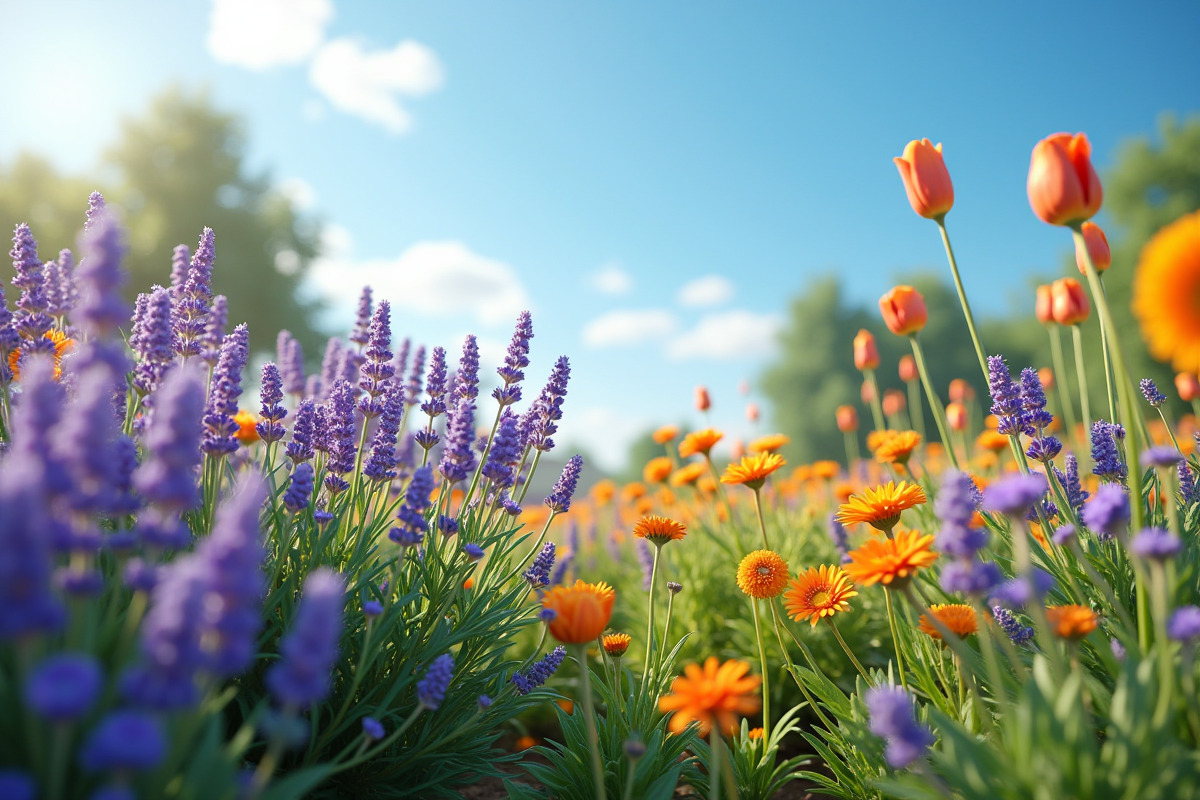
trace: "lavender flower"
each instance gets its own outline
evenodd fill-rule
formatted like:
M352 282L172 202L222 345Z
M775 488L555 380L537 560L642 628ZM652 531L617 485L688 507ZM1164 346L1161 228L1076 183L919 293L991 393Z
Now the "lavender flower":
M15 275L11 283L22 291L16 303L18 310L15 321L17 332L26 343L22 349L24 354L53 353L54 343L44 338L54 322L46 312L49 305L45 289L45 277L43 265L37 254L37 245L27 224L21 223L16 226L13 238L13 247L11 253Z
M321 370L320 384L323 394L321 399L327 396L341 372L344 358L344 346L340 339L333 337L328 340L324 353Z
M562 356L557 361L549 379L542 392L522 418L520 428L524 445L542 452L547 452L553 448L554 443L551 437L557 430L556 422L562 418L562 407L566 394L570 371L569 362L566 356Z
M1034 637L1034 628L1021 625L1010 611L1000 605L992 608L993 615L997 623L1014 644L1024 644Z
M280 643L280 659L267 670L265 681L271 696L282 706L303 709L324 699L329 694L331 673L338 656L339 642L342 630L346 586L342 577L328 568L317 568L306 578L299 607L289 632Z
M25 682L24 695L26 706L39 715L53 722L66 722L75 720L87 713L94 704L102 688L103 674L98 662L91 654L61 653L49 657L36 666Z
M455 386L458 397L457 405L461 405L462 401L471 402L477 397L479 385L479 354L476 336L468 334L465 338L462 355L460 359Z
M395 375L404 375L407 368L411 347L411 340L406 337L401 341L393 358L392 362Z
M151 596L150 606L141 626L141 662L126 672L121 681L122 695L137 706L156 710L167 711L188 707L198 700L196 674L205 666L205 657L201 644L201 634L211 576L210 570L197 558L181 557L162 569Z
M521 398L520 382L524 379L524 368L530 364L528 356L530 341L533 335L530 311L522 311L518 318L512 339L508 348L504 364L496 370L503 381L503 386L495 388L492 395L502 407L518 402Z
M935 510L942 523L936 543L939 550L959 558L970 559L987 544L987 532L971 526L971 521L977 508L974 483L970 476L950 469L943 477L941 489L936 498Z
M176 351L185 360L191 356L200 355L203 349L203 338L207 327L209 310L212 299L211 279L215 258L215 235L212 229L205 227L201 233L196 251L192 256L183 288L176 299ZM176 247L176 256L180 256L180 250Z
M57 261L48 262L45 266L45 288L47 300L47 312L51 317L63 318L72 310L77 299L77 294L74 284L74 258L70 249L62 249Z
M1141 453L1139 461L1143 467L1159 467L1163 468L1174 466L1180 461L1180 453L1173 445L1164 445L1149 448Z
M524 574L525 580L529 582L534 589L550 584L550 575L555 559L555 547L554 543L546 542L541 550L534 559L531 565Z
M998 419L998 432L1005 435L1018 435L1022 433L1033 433L1028 428L1022 408L1020 390L1013 380L1003 357L998 355L988 357L989 377L989 387L993 403L990 410Z
M377 719L368 716L362 718L361 725L364 736L371 741L378 741L384 738L386 732L383 726Z
M648 591L651 587L652 583L653 553L649 545L645 539L638 539L636 546L638 562L641 568L643 577L642 586L643 590Z
M178 304L184 295L188 277L191 254L190 248L185 244L179 244L173 249L170 278L171 285L170 292L173 302Z
M1110 649L1114 658L1119 662L1123 662L1126 659L1127 653L1126 649L1118 639L1112 638L1110 641Z
M112 712L103 718L87 738L80 753L81 764L91 772L107 771L127 772L149 770L159 765L167 754L167 740L161 724L156 717L140 711L123 710Z
M425 356L425 350L424 346L418 346L414 352L411 370L409 374L405 397L405 404L411 407L418 403L422 390Z
M991 599L992 603L1017 608L1026 606L1036 597L1039 602L1055 587L1056 583L1052 575L1037 567L1031 569L1027 576L1020 576L1007 581L998 587L992 594Z
M572 567L575 554L569 552L560 558L552 574L550 582L551 585L564 585L567 583L570 571Z
M238 400L242 392L241 379L249 355L247 326L241 323L222 342L218 363L212 375L211 386L203 417L204 430L200 450L211 456L229 455L237 450L238 442L235 436L238 426L234 419L238 411Z
M417 684L417 694L419 703L430 710L436 710L443 700L446 692L453 677L454 660L451 654L447 653L435 658L423 678Z
M157 389L174 357L172 318L172 306L170 294L165 288L156 286L149 295L138 295L139 306L145 309L139 326L135 325L135 335L131 342L138 357L132 382L133 387L144 397Z
M439 346L433 348L430 361L428 378L426 385L427 401L421 405L421 410L430 417L430 426L432 426L432 420L446 411L446 405L445 400L447 376L446 372L445 349Z
M1139 532L1130 542L1130 549L1136 556L1145 559L1165 562L1180 554L1183 549L1183 543L1179 536L1165 529L1156 527L1148 527Z
M869 728L872 733L886 740L885 756L889 764L896 769L903 769L922 756L927 748L934 743L935 737L927 727L917 722L912 698L904 688L889 686L880 686L869 689L864 696L869 715Z
M1178 607L1172 614L1167 623L1167 633L1169 638L1173 640L1191 644L1200 638L1200 607L1192 605Z
M1140 381L1139 385L1143 395L1146 400L1152 407L1157 408L1161 407L1167 400L1167 396L1161 393L1158 389L1155 382L1149 378L1145 378Z
M1079 477L1078 462L1074 454L1068 454L1065 458L1066 472L1061 481L1069 504L1077 516L1086 501L1091 494L1083 489Z
M521 455L521 446L517 430L518 420L508 409L504 409L500 417L496 434L481 473L490 480L495 487L506 488L513 486L515 478L515 470Z
M106 207L106 202L102 194L98 191L93 191L89 196L88 207L85 213L84 231L89 231L93 229L107 212Z
M1185 505L1190 505L1196 501L1197 497L1195 474L1185 458L1178 461L1177 470L1181 493L1182 498Z
M201 460L199 446L202 432L201 417L204 406L204 379L189 369L172 370L164 379L156 395L155 411L146 428L143 439L146 456L142 466L135 471L133 477L134 487L147 502L155 505L168 515L177 514L195 507L198 501L196 470Z
M940 577L941 586L946 592L980 596L985 596L1003 581L1003 576L997 564L990 562L983 562L972 559L957 559L943 567Z
M228 319L228 301L224 295L217 295L213 298L203 333L200 340L201 358L211 366L215 366L219 357L221 345L225 336L225 329Z
M283 398L283 382L278 367L272 362L267 362L262 366L260 395L261 401L260 416L264 419L255 426L261 440L268 444L282 439L286 431L281 422L287 415L286 409L280 404Z
M306 378L303 349L301 343L289 334L282 347L278 348L277 356L282 375L284 393L299 397L304 395Z
M990 485L985 492L983 506L985 510L1001 513L1014 518L1018 518L1026 513L1028 509L1041 499L1047 490L1048 484L1045 476L1037 472L1023 475L1015 475L1001 479Z
M517 672L512 676L511 680L518 694L524 696L544 684L563 662L566 656L566 652L564 646L557 646L555 649L529 667L524 674Z
M314 456L313 441L315 437L316 411L316 405L313 399L304 399L299 405L293 425L292 438L286 447L285 452L294 463L298 463L311 460Z
M452 484L466 479L475 468L475 454L472 448L472 442L474 422L474 404L468 399L461 399L448 416L445 442L439 468L440 473L448 483Z
M403 411L402 396L403 389L397 381L389 380L386 384L379 423L373 438L370 454L363 468L363 475L374 481L390 480L396 477L396 443ZM365 399L360 402L360 410Z
M1034 437L1027 450L1028 458L1048 464L1061 452L1062 444L1056 437L1046 434L1045 430L1053 421L1053 417L1046 409L1046 396L1036 369L1024 368L1021 374L1021 403L1027 432Z
M1065 524L1055 529L1052 535L1052 539L1055 545L1062 546L1066 545L1077 536L1077 530L1075 525Z
M1098 419L1093 425L1091 436L1093 465L1093 473L1105 480L1123 484L1127 476L1127 470L1118 453L1117 440L1124 437L1124 430L1121 426Z
M583 463L582 457L578 454L569 459L545 503L553 513L565 513L569 511L572 499L576 489Z
M407 547L415 546L421 543L429 525L423 514L430 505L430 497L434 483L432 467L426 466L416 470L406 490L404 499L397 513L400 524L389 531L389 539Z
M106 364L96 363L79 377L75 400L53 433L52 444L56 459L70 478L71 488L68 493L68 502L72 510L83 513L116 513L118 505L118 492L114 482L117 475L113 468L116 457L114 445L119 432L118 422L113 413L112 390L115 378Z
M482 559L485 553L483 548L476 544L472 543L468 543L463 546L463 551L470 562L476 562Z
M38 789L33 777L27 773L17 770L0 768L0 796L10 800L37 800Z
M1123 530L1130 517L1130 500L1126 492L1120 485L1113 483L1104 483L1098 489L1094 498L1082 510L1082 522L1102 540L1110 540Z
M364 286L361 292L357 310L356 322L350 337L350 341L356 343L361 347L367 345L370 339L370 330L372 319L372 290L370 286Z
M390 320L390 304L385 300L380 302L370 323L366 356L360 369L361 373L358 385L366 394L358 403L359 409L367 419L374 418L383 412L384 402L382 398L392 380L394 368L391 363L392 355L390 348L391 333ZM369 308L370 301L369 290L365 290L364 297Z
M827 519L827 528L828 534L836 549L840 556L841 563L846 563L850 561L849 552L848 533L845 528L837 519L836 512L831 512Z
M64 610L51 590L52 560L47 532L50 527L50 519L38 484L36 472L26 472L11 456L0 464L0 520L0 551L5 555L0 560L0 642L59 628L65 617Z
M326 467L330 474L326 479L326 486L333 492L343 491L347 486L345 481L341 476L354 470L357 447L355 440L354 401L352 388L348 382L341 380L334 382L327 408L326 432L329 445L329 456Z

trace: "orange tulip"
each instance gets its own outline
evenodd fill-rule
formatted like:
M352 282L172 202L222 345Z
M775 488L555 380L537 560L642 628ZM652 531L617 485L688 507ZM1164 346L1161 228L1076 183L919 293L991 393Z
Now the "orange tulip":
M877 368L880 363L880 356L873 335L867 329L860 329L854 340L854 359L856 368L860 371Z
M1062 325L1077 325L1087 320L1090 314L1090 305L1085 291L1079 281L1073 278L1064 278L1053 282L1051 289L1054 321Z
M1200 381L1195 374L1182 372L1176 375L1175 380L1176 388L1180 398L1187 403L1200 398Z
M940 219L952 208L954 201L953 185L943 160L941 143L934 145L927 139L909 141L901 157L893 158L902 179L911 206L919 216L930 219Z
M1085 134L1058 133L1040 141L1033 149L1027 183L1027 194L1034 213L1045 222L1056 225L1076 225L1094 216L1100 208L1104 196L1100 180L1090 161L1091 147Z
M951 401L966 405L965 404L970 400L974 398L974 391L968 382L960 378L956 378L951 381L948 394Z
M914 358L910 355L905 355L899 360L898 369L900 379L906 383L918 380L918 374Z
M759 409L756 403L749 403L746 408L746 417L749 422L757 422L759 418Z
M695 406L698 411L705 412L711 407L711 402L708 391L705 386L697 386L695 390Z
M892 389L885 391L882 400L882 408L885 415L889 417L900 413L906 408L906 400L904 394L898 390Z
M838 429L844 433L854 432L858 429L859 423L857 411L853 406L845 405L841 405L836 410L836 421Z
M1106 235L1100 227L1091 221L1083 223L1082 228L1083 239L1088 253L1097 272L1101 273L1107 270L1111 264L1111 252ZM1076 241L1076 263L1081 274L1086 274L1082 249Z
M551 635L565 644L580 644L594 641L604 630L610 621L615 595L614 590L606 583L590 584L578 579L572 587L562 585L553 587L542 598L543 607L555 610L557 616L548 624Z
M965 431L967 426L967 411L963 404L956 402L950 402L945 408L948 424L953 431L960 432Z
M901 285L893 288L880 299L879 304L884 321L891 332L898 335L912 335L921 330L926 324L928 315L924 300L921 294L913 286Z
M1035 313L1036 317L1041 324L1048 324L1054 322L1053 307L1053 301L1050 285L1039 285L1036 290Z

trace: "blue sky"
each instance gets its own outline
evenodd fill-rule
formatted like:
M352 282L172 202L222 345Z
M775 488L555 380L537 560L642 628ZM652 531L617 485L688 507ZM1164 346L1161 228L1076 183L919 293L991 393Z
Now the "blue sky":
M706 383L714 394L714 423L748 436L738 384L760 373L789 299L817 274L842 273L850 300L872 305L901 272L925 265L945 270L935 228L912 214L891 159L914 137L943 142L958 201L948 220L969 293L983 314L1026 302L1028 276L1056 270L1069 240L1030 213L1023 187L1032 144L1055 131L1086 131L1102 169L1125 138L1153 132L1160 114L1200 111L1200 9L1188 2L1059 4L714 2L347 2L343 0L91 3L56 1L23 4L0 55L0 104L10 110L0 128L0 160L30 148L75 171L93 166L124 114L137 112L170 81L210 88L218 105L245 116L252 158L328 226L329 251L308 290L329 293L337 310L330 324L345 324L350 296L368 279L397 305L396 331L454 350L465 332L477 333L492 356L502 349L518 309L532 307L536 330L531 377L540 382L559 353L570 354L575 370L560 442L580 441L611 467L632 435L654 424L689 418L693 386Z

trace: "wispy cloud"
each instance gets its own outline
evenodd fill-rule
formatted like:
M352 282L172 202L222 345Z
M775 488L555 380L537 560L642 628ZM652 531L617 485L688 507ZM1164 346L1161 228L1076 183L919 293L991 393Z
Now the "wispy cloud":
M606 295L622 295L628 293L633 287L633 281L632 277L619 262L613 261L604 264L597 270L586 276L586 285Z
M680 290L677 297L678 302L684 307L710 307L720 305L729 301L735 295L735 288L732 282L720 275L708 275L693 280L684 285Z
M318 50L312 62L309 74L312 85L334 108L381 126L393 134L403 134L411 128L412 116L400 102L404 99L426 96L442 87L444 80L444 70L434 51L423 44L412 40L405 40L388 50L367 51L361 42L352 39L340 38L329 42Z
M642 310L624 309L608 312L588 322L583 329L582 336L584 343L590 347L599 348L630 346L665 339L678 329L678 322L674 314L665 309L646 309Z
M214 0L206 43L209 53L218 61L253 70L262 70L277 66L303 64L323 42L325 29L335 13L331 0Z
M753 312L745 310L732 310L705 316L693 328L674 337L667 345L666 352L668 358L675 360L723 360L761 358L774 352L776 345L776 336L784 321L779 314Z

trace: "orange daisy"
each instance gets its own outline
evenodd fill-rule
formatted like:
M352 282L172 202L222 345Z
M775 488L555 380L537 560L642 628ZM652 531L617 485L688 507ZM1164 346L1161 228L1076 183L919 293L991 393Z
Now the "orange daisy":
M669 477L673 470L674 466L670 458L664 456L651 459L645 466L643 472L643 478L646 483L653 484L664 482Z
M887 585L895 583L900 586L920 569L931 565L939 554L929 549L935 537L915 531L898 531L893 539L871 539L861 547L848 553L851 562L844 566L844 570L851 579L864 586L880 583Z
M649 497L642 497L638 499L633 508L635 515L640 516L648 514L654 507L654 500Z
M744 457L738 464L731 464L727 466L720 480L726 484L740 484L755 490L761 488L767 477L780 468L786 463L782 456L769 452L764 452Z
M895 434L895 431L884 429L886 430L874 430L868 433L866 440L867 449L872 453Z
M823 617L831 617L836 613L850 610L848 600L859 594L841 567L836 565L830 566L823 565L819 567L812 567L792 580L784 597L786 611L796 622L808 619L814 628Z
M616 494L616 484L611 480L605 479L596 483L591 490L591 495L598 506L602 506L609 502Z
M960 639L977 632L977 618L974 610L971 606L963 604L936 604L930 607L931 613L948 629ZM922 614L919 620L919 630L936 639L942 639L942 635L926 614Z
M659 516L646 516L636 522L633 529L633 535L638 538L642 538L657 546L661 546L673 540L678 540L684 538L687 532L684 525L670 518Z
M671 476L669 481L671 486L678 488L684 486L693 484L706 473L706 465L702 462L692 462L675 471Z
M776 597L783 591L788 579L788 570L786 562L775 552L767 550L758 550L750 553L742 559L737 572L737 584L744 593L757 599L768 599Z
M566 644L579 644L593 641L603 632L611 618L615 592L607 583L587 583L578 579L573 586L556 586L547 591L542 600L543 608L553 609L557 615L549 624L550 633L558 640Z
M977 446L983 450L995 453L1002 451L1009 446L1009 437L991 429L981 432L976 440Z
M1097 628L1099 619L1098 615L1088 607L1079 605L1059 605L1046 608L1046 617L1055 634L1061 638L1070 639L1081 639L1085 637Z
M914 451L921 441L921 436L913 431L894 432L874 450L875 459L881 463L900 464L906 464Z
M874 488L867 488L860 494L851 496L849 500L840 506L837 513L837 520L844 525L866 522L881 531L888 531L898 523L902 511L927 502L927 497L922 487L902 481L898 483L893 482Z
M714 445L723 438L723 433L711 428L709 428L687 434L679 445L679 456L685 459L697 454L708 455Z
M775 452L790 443L790 437L783 434L772 434L761 437L750 442L746 449L751 453L770 453Z
M51 329L44 334L44 338L51 340L54 344L53 360L54 370L54 380L60 380L62 371L61 366L62 358L67 351L73 347L75 341L68 337L63 331L56 329ZM19 379L20 375L19 362L21 353L20 349L16 349L8 354L8 366L14 380Z
M667 425L659 428L653 432L652 437L653 441L658 444L663 445L675 439L679 434L680 430L678 426L672 425Z
M237 424L238 428L234 435L242 444L247 445L252 444L260 439L257 429L258 417L252 412L248 410L242 409L237 412L233 420Z
M644 496L647 492L647 487L642 482L631 482L623 487L621 491L621 498L623 502L632 502Z
M1183 216L1158 231L1143 248L1134 276L1132 306L1151 354L1158 360L1171 362L1176 371L1196 373L1200 370L1200 317L1197 313L1196 299L1200 294L1200 210Z
M690 664L685 667L685 675L674 678L670 694L659 698L659 710L664 713L673 712L668 729L673 733L681 733L693 722L698 722L701 736L707 736L715 721L720 731L731 734L736 728L740 717L756 713L762 704L757 694L761 681L759 677L748 675L750 663L732 659L721 664L715 656L710 656L703 665Z
M826 480L830 480L836 477L839 473L841 469L839 462L831 460L820 460L812 463L812 473L814 477Z
M606 634L601 639L601 644L606 653L611 657L615 659L622 657L627 650L631 642L631 635L623 633L617 633L613 634Z

